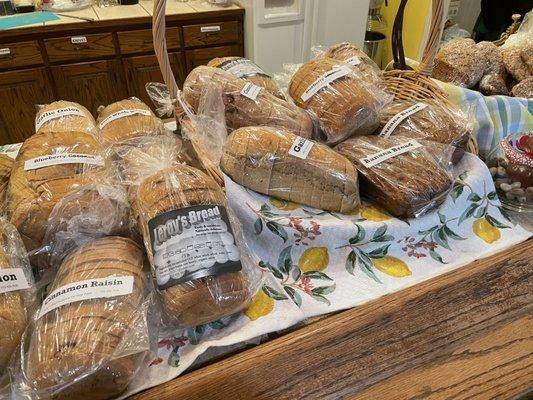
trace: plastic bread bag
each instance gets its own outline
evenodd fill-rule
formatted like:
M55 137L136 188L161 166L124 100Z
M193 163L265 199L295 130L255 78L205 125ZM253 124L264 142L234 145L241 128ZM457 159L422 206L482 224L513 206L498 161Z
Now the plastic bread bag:
M35 303L35 289L31 267L24 246L16 229L4 218L0 216L0 398L7 398L9 390L9 376L8 369L12 355L20 344L21 337L26 327L28 315Z
M382 110L380 126L376 133L382 137L397 136L432 141L456 147L452 160L455 164L460 161L466 149L473 127L465 112L447 105L434 101L419 102L412 100L395 100Z
M360 174L360 185L361 195L380 205L394 216L404 218L418 217L440 205L445 199L452 186L453 180L451 164L451 158L454 150L453 146L444 145L432 142L412 139L396 136L385 138L377 136L365 136L352 138L336 146L335 150L347 157L356 167Z
M111 104L99 110L97 121L101 134L101 139L104 144L109 145L130 138L139 136L158 135L163 132L163 123L151 110L147 105L135 97L131 97Z
M221 162L221 169L237 183L260 193L326 210L345 213L354 209L360 204L357 171L350 161L325 145L294 135L287 131L269 127L248 127L236 130L231 134L225 147Z
M145 268L144 250L134 240L116 236L97 238L85 243L70 252L58 268L58 272L48 290L39 310L34 314L31 325L24 335L21 347L19 369L13 372L14 390L18 398L70 400L89 398L93 400L113 399L122 394L139 371L146 366L146 360L157 332L154 322L151 282Z
M7 189L10 177L14 159L5 154L0 154L0 215L4 214L6 210L6 201Z
M208 84L218 84L222 89L222 96L225 110L226 126L231 130L246 126L259 125L281 127L308 139L313 133L313 122L307 113L293 104L278 98L262 88L219 69L205 66L200 66L191 71L184 82L183 91L183 99L190 107L193 114L197 114L203 88Z
M251 60L243 57L222 57L213 59L206 65L210 67L215 67L227 72L238 78L242 78L264 89L280 99L285 100L285 96L283 92L272 77Z
M93 182L106 182L112 175L105 161L103 147L93 135L84 132L71 131L67 132L40 132L25 140L14 162L8 188L7 200L8 212L10 219L20 233L28 252L32 254L40 248L45 233L49 215L57 202L64 196L77 187Z
M370 80L365 80L364 76L357 72L349 65L327 57L322 57L310 61L302 65L293 76L288 88L289 94L297 105L306 110L317 119L320 130L317 139L331 145L335 144L351 136L370 134L379 126L379 112L392 100L392 96Z
M174 110L174 106L170 97L168 88L165 84L157 82L149 82L145 84L145 89L155 107L156 114L160 117L165 116L169 117L173 114Z
M37 106L37 113L35 119L35 130L37 133L52 132L65 132L74 131L85 132L98 137L98 129L94 118L90 112L83 106L78 103L62 100L46 104Z

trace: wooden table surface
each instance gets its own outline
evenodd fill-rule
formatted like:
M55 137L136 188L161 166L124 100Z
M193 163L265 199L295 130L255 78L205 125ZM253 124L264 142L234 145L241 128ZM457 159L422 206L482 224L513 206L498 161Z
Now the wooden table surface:
M532 317L533 281L533 239L508 250L438 277L349 310L325 318L265 343L184 375L164 384L134 396L134 400L208 399L241 400L258 399L467 399L511 399L525 397L533 391L533 321Z

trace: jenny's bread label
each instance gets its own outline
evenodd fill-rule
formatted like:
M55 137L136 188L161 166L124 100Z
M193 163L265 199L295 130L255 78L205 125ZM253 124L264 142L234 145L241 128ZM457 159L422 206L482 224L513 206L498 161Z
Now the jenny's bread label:
M99 166L103 166L105 163L103 158L99 155L76 153L58 153L56 154L49 154L33 158L25 161L24 166L24 171L32 170L55 165L79 163Z
M73 106L69 107L66 107L58 109L47 111L42 114L36 118L35 126L35 130L38 131L46 122L66 116L81 116L81 117L85 116L83 112L78 108Z
M22 268L8 268L4 269L0 269L0 294L3 293L25 289L29 288L30 286Z
M419 102L412 106L407 108L395 115L388 121L379 134L379 136L384 137L389 137L399 124L403 121L410 116L427 107L428 105L422 102Z
M62 306L81 301L103 298L109 298L127 295L133 292L134 276L110 276L105 278L99 278L84 280L65 285L58 288L51 292L43 301L38 317L40 318L49 312Z
M151 112L149 110L141 109L124 109L111 114L102 120L99 124L99 128L102 129L111 122L115 120L135 115L151 116Z
M209 276L213 276L228 272L236 272L241 270L240 254L235 242L234 236L225 207L218 205L198 205L170 211L161 214L151 219L148 224L153 255L153 261L157 283L160 289L165 289L180 283Z
M240 78L258 75L269 77L260 67L250 60L245 58L238 58L236 59L231 59L224 62L217 66L219 68L231 74L236 77Z
M360 57L356 56L353 56L343 61L346 63L353 66L359 65L362 61Z
M407 152L423 146L420 143L413 139L399 145L388 148L366 157L360 159L361 162L365 167L370 168L386 160Z
M345 76L351 73L352 71L349 66L343 65L339 65L341 66L336 66L331 69L318 78L302 93L301 98L304 102L308 101L312 97L320 90L328 85L332 82Z
M262 89L263 88L252 83L248 82L243 88L240 93L244 96L254 101L255 101L258 95L261 91Z
M314 142L301 137L297 136L294 140L288 153L293 156L303 159L306 159L314 144Z

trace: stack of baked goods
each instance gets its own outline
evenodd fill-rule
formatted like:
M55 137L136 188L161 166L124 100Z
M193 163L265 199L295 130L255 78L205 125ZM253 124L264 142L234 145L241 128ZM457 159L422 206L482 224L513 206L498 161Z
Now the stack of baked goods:
M85 132L90 134L97 135L98 131L95 120L89 111L83 106L74 102L61 100L43 105L39 105L35 120L35 129L36 133L49 132L57 132L72 131Z

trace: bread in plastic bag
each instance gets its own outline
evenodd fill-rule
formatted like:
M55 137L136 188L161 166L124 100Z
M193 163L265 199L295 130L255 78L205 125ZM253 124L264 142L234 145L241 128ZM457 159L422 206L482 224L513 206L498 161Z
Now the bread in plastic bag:
M63 100L59 100L48 104L37 106L37 113L35 119L35 130L37 133L50 132L67 132L72 131L85 132L97 136L98 130L95 120L91 113L83 106L77 103Z
M221 169L236 182L257 192L321 209L339 212L349 212L360 204L357 173L350 161L326 146L294 135L290 132L269 127L248 127L236 130L230 136L224 150L221 161Z
M226 125L230 129L237 129L245 126L260 125L280 127L288 130L303 137L311 138L313 131L313 122L307 113L293 104L278 98L262 88L219 69L205 66L201 66L194 69L186 78L183 88L183 98L191 107L193 112L197 113L201 96L205 86L209 84L218 84L222 89L222 96L225 108Z
M377 127L379 123L379 111L392 100L392 96L379 87L370 80L365 81L364 77L346 64L330 58L322 57L310 61L302 65L293 76L288 88L289 94L298 106L307 110L318 120L319 132L318 139L329 144L335 144L353 135L360 135L371 134Z
M14 159L4 154L0 154L0 214L4 214L6 207L6 197L8 184L10 177Z
M385 138L377 136L364 136L350 139L336 146L336 150L353 162L360 174L360 185L361 195L379 204L390 213L397 217L418 217L423 214L438 206L445 200L453 182L450 159L453 151L453 146L445 146L435 143L396 136Z
M85 399L98 400L115 398L124 392L138 371L146 365L144 361L150 350L151 338L148 328L151 293L150 281L143 267L145 259L143 251L139 245L130 239L113 236L90 241L73 250L63 261L53 282L49 287L47 296L33 319L31 328L26 332L22 345L20 371L17 375L15 391L33 399Z

